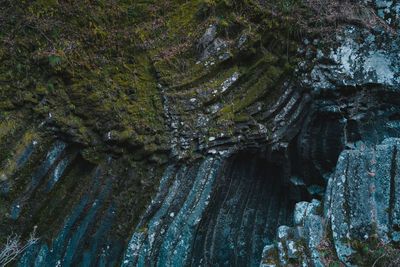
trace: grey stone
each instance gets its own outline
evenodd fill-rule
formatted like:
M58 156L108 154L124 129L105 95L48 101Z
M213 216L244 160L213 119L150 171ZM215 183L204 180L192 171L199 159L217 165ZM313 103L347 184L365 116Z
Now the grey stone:
M280 264L287 264L287 258L296 259L297 252L304 251L297 261L305 266L322 266L316 249L323 235L323 219L332 230L335 247L341 261L346 262L348 254L353 253L349 240L366 238L370 231L376 231L384 242L399 241L400 210L399 143L396 139L387 139L373 150L372 146L389 136L400 136L399 101L399 47L398 37L377 29L372 30L349 27L337 39L338 43L325 53L310 46L319 44L319 40L304 40L304 46L298 49L307 59L298 66L293 82L283 82L281 95L276 103L269 104L264 97L258 97L250 108L243 111L251 117L248 121L229 125L229 138L219 134L205 142L220 111L232 97L232 86L239 78L239 73L235 72L212 88L203 88L203 80L212 75L184 84L185 91L195 93L169 98L166 93L174 90L158 85L163 94L165 122L172 130L170 143L166 149L171 151L171 157L159 162L154 154L144 159L158 163L179 160L176 166L170 165L160 183L157 194L141 219L139 225L132 225L132 237L124 253L123 266L211 265L216 262L221 265L258 266L263 245L272 242L278 225L294 222L295 227L282 226L278 230L275 245L271 249L279 249ZM21 259L21 266L36 264L45 266L72 265L82 258L82 266L96 265L94 257L99 256L98 266L114 266L107 258L109 241L99 242L107 233L107 220L95 223L101 201L107 195L95 195L101 189L96 187L73 210L55 241L47 247L41 244L28 252ZM206 69L214 68L219 71L221 62L238 53L222 39L216 39L216 27L212 24L198 41L198 51ZM45 159L34 179L34 184L20 200L29 199L31 192L49 185L50 190L62 179L72 162L64 159L64 147L54 160ZM374 7L380 16L395 29L398 22L399 4L394 1L364 0ZM272 163L282 169L272 171L243 158L231 164L238 151L250 150L263 154L262 162ZM317 200L298 203L292 216L293 201L302 201L308 187L310 195L321 196L322 189L309 186L328 181L325 197L323 218L315 213L322 206ZM113 145L119 141L119 133L108 126L103 140ZM245 46L248 36L242 34L236 46L238 50ZM280 197L281 181L290 188L284 197ZM194 162L188 162L185 153L194 148ZM15 201L14 219L18 217L22 202ZM329 178L324 174L332 172L339 155L335 173ZM13 176L7 173L8 182L12 188ZM50 131L62 131L53 125L48 125ZM0 183L0 191L7 191L6 184ZM202 161L195 157L211 154ZM303 242L307 243L305 248L295 247ZM75 135L75 129L70 129L67 133ZM97 223L101 228L89 227ZM242 160L246 164L238 168ZM267 176L258 179L260 173ZM247 77L242 76L245 86ZM348 150L340 153L346 145Z
M307 216L308 216L315 213L317 208L321 205L320 201L316 199L312 199L312 200L307 207L305 214Z
M238 80L239 76L240 75L236 72L234 72L231 77L230 77L221 84L222 92L225 92L234 82Z
M217 38L209 45L205 48L201 55L200 60L203 61L219 53L224 49L227 47L227 42L221 39ZM214 65L212 61L210 64L210 65Z
M284 246L284 243L280 241L279 240L276 244L278 250L279 264L282 266L286 266L287 264L287 259L286 261L287 256L286 249Z
M321 217L317 215L309 214L304 219L304 231L306 243L308 248L316 248L317 246L321 241L323 234L323 230L322 217Z
M224 61L230 58L231 56L229 52L224 52L226 53L221 54L219 57L220 60Z
M240 38L239 38L237 47L240 48L244 45L243 44L247 41L247 37L244 33L243 36L242 34Z
M304 218L307 208L309 204L309 202L307 202L303 201L303 202L296 203L295 207L294 216L294 224L297 225L301 224Z
M277 232L277 238L280 239L285 239L287 238L289 233L288 233L290 229L290 227L283 225L284 226L279 226Z
M331 188L330 212L328 214L331 220L333 236L338 255L341 260L346 261L346 257L353 252L346 240L354 238L360 240L365 239L371 231L377 231L385 243L390 241L388 235L397 224L399 201L399 193L391 191L391 185L398 183L399 167L397 152L400 147L398 139L391 138L383 141L382 144L377 146L374 152L366 151L345 151L340 155L337 167L330 186ZM397 162L393 161L395 158Z
M215 39L216 33L216 26L214 25L210 25L209 27L200 39L198 44L197 46L198 50L202 51Z
M311 262L313 267L323 267L325 266L322 261L319 255L319 251L316 249L312 249L311 256Z
M297 258L297 255L298 251L296 247L295 242L293 240L289 240L286 245L287 245L287 252L288 250L287 254L288 258L295 259Z

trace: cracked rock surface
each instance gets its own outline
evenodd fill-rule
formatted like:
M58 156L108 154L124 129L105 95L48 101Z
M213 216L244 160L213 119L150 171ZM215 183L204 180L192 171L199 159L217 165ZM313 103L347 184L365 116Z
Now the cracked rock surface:
M266 11L263 1L249 1L252 8L240 15L223 13L214 17L214 13L229 10L242 11L241 1L223 1L215 7L208 1L169 1L177 4L174 9L164 13L162 19L149 23L146 19L134 29L135 43L127 50L135 56L119 56L117 71L97 66L89 78L69 79L62 61L50 62L55 69L45 75L51 76L50 89L64 84L67 91L44 91L37 82L38 96L24 92L0 105L0 245L11 233L18 232L24 241L34 229L40 236L40 241L31 246L11 264L19 266L332 266L371 266L377 261L382 266L400 266L400 52L398 32L399 4L395 1L366 1L360 10L386 27L367 27L358 23L342 25L330 43L315 36L289 40L281 34L292 29L292 21L281 21ZM13 73L1 70L0 86L7 85ZM129 15L136 18L140 10L126 8ZM96 25L97 37L107 38ZM156 5L151 10L164 10ZM141 9L148 4L139 3ZM117 53L111 49L107 54Z

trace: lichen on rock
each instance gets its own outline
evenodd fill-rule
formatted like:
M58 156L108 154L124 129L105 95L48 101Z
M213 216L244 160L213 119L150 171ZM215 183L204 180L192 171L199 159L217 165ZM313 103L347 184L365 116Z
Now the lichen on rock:
M5 0L0 3L0 230L0 245L15 231L25 240L35 228L41 239L14 262L20 266L154 266L259 266L291 266L389 265L398 263L399 247L398 154L400 131L398 8L396 1L234 1L230 0L110 1L69 1L59 0L17 1Z

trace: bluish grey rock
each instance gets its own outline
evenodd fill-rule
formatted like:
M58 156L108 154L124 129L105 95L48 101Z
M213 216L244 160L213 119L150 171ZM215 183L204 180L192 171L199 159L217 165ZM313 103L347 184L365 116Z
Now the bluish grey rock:
M399 207L398 203L400 198L399 189L396 185L400 184L399 168L400 168L397 152L400 147L400 139L391 138L384 140L381 144L376 147L375 151L345 151L340 155L335 173L332 179L331 189L330 212L328 213L331 224L336 250L340 259L346 262L346 257L354 252L350 246L349 239L366 240L370 232L376 231L384 242L391 242L391 236L396 236L396 228L399 222Z
M263 257L271 261L275 261L277 260L266 256L269 254L274 254L269 251L275 250L279 258L278 262L273 262L280 266L286 266L294 262L299 266L323 266L318 250L318 246L321 242L324 234L323 218L315 213L317 209L321 208L321 203L317 200L313 199L310 203L305 201L297 203L294 212L294 227L282 226L278 227L275 243L266 247L263 252Z
M322 261L320 257L319 252L317 249L312 249L311 256L311 262L313 267L323 267L325 266Z
M353 27L349 27L344 32L344 37L339 37L340 46L336 49L332 49L329 54L321 57L321 61L335 62L331 65L321 64L316 65L311 74L314 90L325 89L329 89L334 90L337 85L350 86L360 86L372 83L379 84L383 86L391 86L398 85L400 81L398 74L399 52L398 42L391 38L383 31L372 34L368 31Z
M296 245L294 241L293 240L289 240L288 242L287 240L287 254L288 258L292 259L296 259L298 256L297 257L298 249L297 250Z
M279 226L277 232L277 238L280 239L285 239L287 238L289 234L288 232L290 229L290 227L288 226L282 225L284 226Z
M294 224L297 225L301 224L303 221L307 208L309 204L309 202L303 201L304 202L300 202L296 203L295 207L294 216Z
M56 142L52 149L47 153L46 158L35 174L32 178L32 186L36 186L43 177L49 170L51 167L60 156L62 152L63 152L67 145L67 144L61 141L56 141Z
M287 264L287 260L288 256L287 247L286 247L288 236L289 238L289 233L290 227L286 226L279 226L277 232L277 237L276 246L278 250L279 260L279 264L284 266L285 265Z
M113 249L109 249L106 255L99 256L103 246L107 247L106 243L111 241L104 238L109 232L113 222L114 210L113 205L109 208L106 215L100 224L98 231L92 234L91 229L95 223L96 217L103 205L104 199L110 192L111 179L106 180L103 188L99 192L100 185L100 181L99 177L102 173L101 168L99 168L92 173L93 186L89 192L80 200L67 219L61 230L53 242L49 246L43 242L33 246L26 251L19 261L19 266L76 266L79 262L83 266L103 266L115 264L118 259L122 249L122 245L117 242L111 242ZM88 250L84 249L86 243L89 238ZM107 246L110 247L110 242Z
M324 232L322 221L322 217L317 215L312 214L308 214L304 219L304 230L305 240L308 248L316 248L321 241L323 234L323 230Z
M183 165L168 168L160 183L159 190L153 202L147 210L132 237L124 256L122 266L185 266L190 264L194 266L225 265L242 266L259 266L263 248L272 242L277 226L282 223L290 223L292 219L291 204L281 191L280 182L272 183L268 174L273 173L262 159L258 159L256 155L245 155L232 158L222 157L217 154L213 154L190 167Z
M64 171L68 165L69 161L70 160L66 157L67 158L63 158L58 164L54 170L51 175L50 181L47 184L47 186L46 191L49 192L51 191L53 187L58 181L64 172Z

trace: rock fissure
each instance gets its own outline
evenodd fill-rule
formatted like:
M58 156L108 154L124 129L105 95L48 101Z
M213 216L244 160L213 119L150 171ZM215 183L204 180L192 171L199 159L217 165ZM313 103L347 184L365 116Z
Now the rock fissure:
M218 266L256 266L264 264L287 266L319 266L334 264L369 266L378 260L384 265L395 264L400 238L400 216L398 140L400 136L400 84L398 32L399 5L394 1L335 1L323 7L310 1L174 1L126 2L109 4L104 1L69 1L0 2L0 27L4 28L0 56L4 61L0 69L0 245L12 232L19 232L25 240L35 225L42 240L28 249L16 260L20 266ZM27 22L39 31L30 31L24 26ZM17 32L13 30L21 17L22 25Z
M392 228L394 226L393 221L394 223L394 217L393 219L394 213L394 207L396 200L396 195L395 197L396 191L396 182L395 182L397 167L397 153L398 153L397 149L398 145L394 145L393 150L390 169L390 192L388 212L389 212L389 224Z

